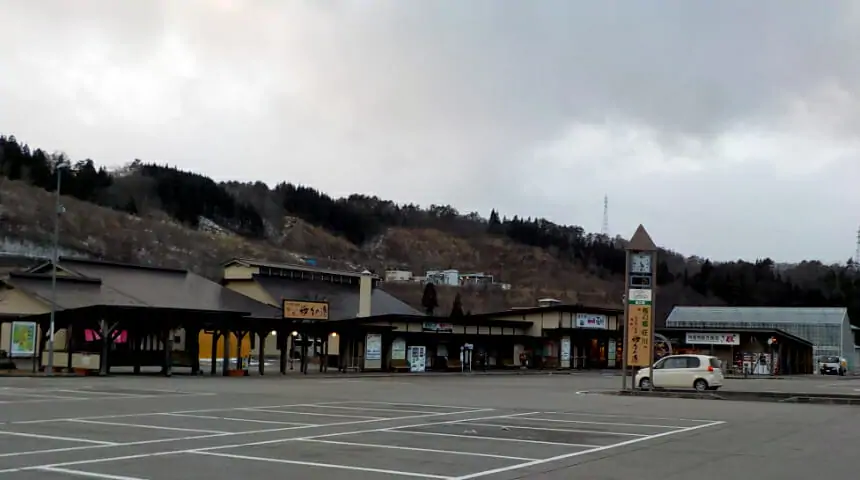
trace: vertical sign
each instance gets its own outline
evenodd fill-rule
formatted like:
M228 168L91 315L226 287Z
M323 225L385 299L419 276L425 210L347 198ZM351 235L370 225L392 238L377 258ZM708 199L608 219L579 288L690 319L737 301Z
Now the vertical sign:
M626 373L628 367L648 367L654 362L654 319L653 300L656 281L655 277L657 248L643 226L640 224L626 248L627 252L625 309L626 313L623 352L623 368L624 388L627 388Z

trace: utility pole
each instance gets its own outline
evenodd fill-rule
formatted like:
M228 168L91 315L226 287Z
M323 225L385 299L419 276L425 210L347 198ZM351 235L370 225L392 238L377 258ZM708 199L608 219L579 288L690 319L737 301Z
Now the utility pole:
M51 304L49 334L48 347L48 364L46 372L46 376L53 376L54 360L54 347L57 285L57 268L59 253L59 230L60 216L64 210L60 201L62 172L62 168L68 165L63 157L59 157L55 164L55 172L57 177L57 181L55 195L55 204L54 227L52 246L52 263L51 286Z

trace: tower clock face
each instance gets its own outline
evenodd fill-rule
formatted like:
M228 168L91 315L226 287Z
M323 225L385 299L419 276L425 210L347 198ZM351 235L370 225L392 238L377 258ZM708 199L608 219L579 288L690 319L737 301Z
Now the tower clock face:
M639 253L631 255L631 264L630 269L631 273L644 274L650 274L652 271L652 258L651 254L647 253Z

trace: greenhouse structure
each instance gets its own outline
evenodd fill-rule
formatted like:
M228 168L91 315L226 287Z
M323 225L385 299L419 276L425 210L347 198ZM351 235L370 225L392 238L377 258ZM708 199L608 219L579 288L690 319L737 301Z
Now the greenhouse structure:
M857 362L855 351L854 333L846 308L740 307L685 307L674 307L666 322L666 327L674 329L701 329L776 330L781 331L812 343L812 355L817 359L823 356L837 355L846 358L849 370L854 370Z

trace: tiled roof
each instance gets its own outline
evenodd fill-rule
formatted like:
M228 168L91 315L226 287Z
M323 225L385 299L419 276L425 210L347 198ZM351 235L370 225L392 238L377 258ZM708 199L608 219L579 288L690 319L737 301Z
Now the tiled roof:
M341 285L317 281L306 281L256 275L255 279L278 303L284 299L311 300L320 300L329 302L330 320L340 320L355 317L358 312L359 302L359 287L354 285ZM422 316L424 314L384 291L374 287L371 298L371 312L372 316L390 314Z

